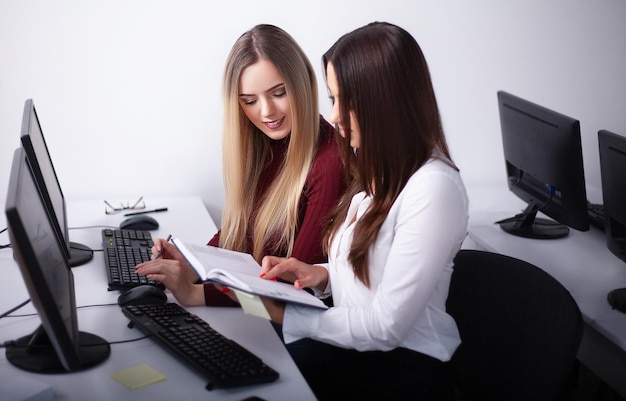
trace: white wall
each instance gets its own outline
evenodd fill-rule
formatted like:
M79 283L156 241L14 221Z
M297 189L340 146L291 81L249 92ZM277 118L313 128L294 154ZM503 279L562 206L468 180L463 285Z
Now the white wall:
M600 188L596 131L605 128L626 136L626 0L475 0L471 1L387 0L320 0L307 2L280 0L249 1L165 0L0 0L0 202L4 204L11 157L18 144L24 100L33 97L58 175L67 198L94 198L129 202L141 195L199 195L218 224L223 201L221 170L221 79L226 56L236 37L257 23L271 23L283 27L297 39L317 67L323 115L330 111L320 67L320 56L341 34L374 20L384 20L401 25L415 35L429 62L451 150L469 188L488 182L506 186L495 91L503 89L581 120L584 159L588 186Z

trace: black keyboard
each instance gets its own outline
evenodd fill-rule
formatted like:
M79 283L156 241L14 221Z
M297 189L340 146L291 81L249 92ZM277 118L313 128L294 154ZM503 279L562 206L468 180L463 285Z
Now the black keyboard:
M590 224L605 231L605 216L604 205L602 204L588 203L588 212L589 220Z
M102 232L103 250L108 277L108 282L109 290L120 290L124 291L133 287L146 284L153 285L164 288L163 284L154 280L149 280L146 276L135 274L135 266L140 263L150 260L153 241L150 232L137 230L105 229Z
M143 332L150 335L158 342L175 355L192 366L209 379L206 389L233 387L272 382L278 379L280 374L265 364L262 360L234 341L225 337L199 317L187 311L176 303L167 303L160 305L150 305L126 306L122 308L124 315Z

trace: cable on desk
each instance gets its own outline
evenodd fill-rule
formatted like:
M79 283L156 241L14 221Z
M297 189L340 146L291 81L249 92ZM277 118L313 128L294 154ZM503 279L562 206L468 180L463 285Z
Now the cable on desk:
M104 252L104 249L91 249L91 252ZM70 246L70 249L84 250L83 248L79 247Z
M124 340L107 342L107 344L111 345L127 343L134 342L146 339L152 337L152 335L144 335L144 336L133 339L128 340ZM94 344L92 345L96 345L98 344Z
M21 317L29 317L38 316L37 312L26 314L14 315L6 316L9 314L15 310L16 310L15 307L14 309L2 315L0 315L0 317L12 317L16 318ZM93 307L114 306L118 306L118 303L108 303L106 304L97 304L78 306L77 309L89 308Z
M117 303L107 303L105 304L95 304L79 306L78 305L77 309L88 308L94 307L113 306L119 306L119 304Z
M87 229L97 228L100 229L104 228L107 229L113 229L118 228L108 225L95 225L93 226L86 226L72 227L68 227L68 230ZM92 249L92 252L104 252L104 249ZM84 249L80 248L71 247L71 249L75 249L82 250Z
M10 242L9 244L2 244L0 245L0 249L10 248L11 246ZM6 231L7 231L8 227L5 228L1 230L0 229L0 234Z
M3 318L7 316L13 312L19 309L27 304L32 300L28 299L27 300L23 302L15 307L1 314L0 313L0 318Z
M90 344L81 344L80 347L99 347L103 345L111 345L127 343L134 342L146 339L152 336L150 335L146 335L144 336L128 340L124 340L107 342L101 342ZM14 340L10 340L0 343L0 349L5 348L8 346L11 346L15 348L29 348L33 349L40 348L48 348L50 345L45 345L21 344L16 343Z
M112 229L119 228L114 226L108 225L94 225L92 226L84 226L72 227L68 227L68 230L87 229L96 228L101 229L103 228L108 229Z
M100 346L104 344L112 345L116 344L120 344L138 341L151 337L151 335L146 335L135 339L115 341L108 342L83 345L81 346ZM32 300L28 299L15 307L1 314L0 318L6 317L27 304ZM94 307L109 306L117 306L117 303L110 303L108 304L98 304L86 305L77 307L77 309ZM0 343L0 348L6 348L7 345L18 346L12 341L8 341L4 343ZM21 317L38 316L37 312L32 314L18 315L10 316L13 317ZM24 345L25 347L29 345Z

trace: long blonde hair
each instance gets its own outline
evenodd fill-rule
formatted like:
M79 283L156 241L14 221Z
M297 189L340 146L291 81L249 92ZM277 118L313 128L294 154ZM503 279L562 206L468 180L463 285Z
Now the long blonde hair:
M252 238L252 255L259 262L268 244L272 244L272 250L289 257L293 249L298 223L298 209L306 179L317 148L319 133L319 118L317 84L315 74L310 62L302 50L292 37L280 28L271 25L261 24L244 33L235 43L227 59L224 76L224 105L223 158L224 181L226 197L220 237L220 247L248 253L248 233ZM251 123L239 105L238 94L240 77L245 69L261 59L266 59L275 65L283 77L292 115L292 129L285 159L274 180L268 187L265 196L253 211L256 191L263 168L271 156L270 139Z

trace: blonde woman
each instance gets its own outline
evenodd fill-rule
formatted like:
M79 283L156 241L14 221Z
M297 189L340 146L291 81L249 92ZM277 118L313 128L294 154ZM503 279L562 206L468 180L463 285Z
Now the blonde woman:
M209 245L250 253L260 263L264 255L292 256L312 264L324 262L326 258L322 248L323 223L330 210L335 207L345 187L342 162L336 141L334 128L320 116L318 109L317 81L311 63L293 38L283 30L271 25L258 25L245 33L236 41L227 59L224 78L224 103L223 167L226 198L220 231L209 241ZM162 282L173 294L179 302L188 305L237 305L210 284L193 284L197 278L174 247L161 239L156 239L154 252L163 249L162 258L138 265L137 272Z

